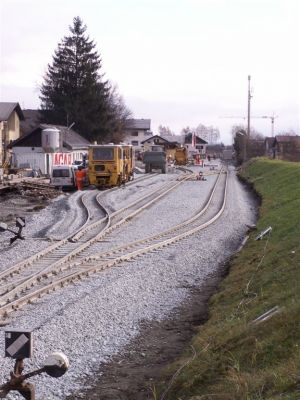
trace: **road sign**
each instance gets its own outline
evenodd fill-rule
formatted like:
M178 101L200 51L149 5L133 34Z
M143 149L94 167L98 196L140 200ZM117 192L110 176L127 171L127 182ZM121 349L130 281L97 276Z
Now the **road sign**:
M10 357L16 359L30 358L32 355L32 350L33 346L32 342L33 336L31 331L27 330L13 329L8 330L10 331L5 331L5 357Z

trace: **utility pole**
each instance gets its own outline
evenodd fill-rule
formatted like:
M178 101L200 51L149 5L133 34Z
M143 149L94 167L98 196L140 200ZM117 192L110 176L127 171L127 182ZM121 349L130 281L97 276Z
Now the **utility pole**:
M248 75L248 105L247 122L247 132L248 140L250 137L250 109L251 95L250 83L251 77L252 76Z

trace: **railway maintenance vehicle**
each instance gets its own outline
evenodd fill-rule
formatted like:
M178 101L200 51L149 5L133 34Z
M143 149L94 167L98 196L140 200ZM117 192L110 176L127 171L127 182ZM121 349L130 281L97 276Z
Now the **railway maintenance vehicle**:
M107 188L121 185L133 179L134 175L133 173L134 165L134 154L132 145L118 144L107 144L103 145L90 145L88 149L88 175L90 184L94 185L98 188Z
M155 146L151 146L151 150L145 151L143 155L143 161L145 165L145 173L151 173L153 169L160 169L163 174L165 174L167 165L166 154L162 146L157 146L153 145Z

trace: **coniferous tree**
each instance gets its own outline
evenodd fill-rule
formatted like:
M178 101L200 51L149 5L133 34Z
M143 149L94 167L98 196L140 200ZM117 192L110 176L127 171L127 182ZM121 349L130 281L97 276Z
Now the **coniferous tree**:
M49 64L41 89L41 122L67 126L74 122L76 131L89 140L96 140L100 143L113 137L118 129L122 129L124 121L130 113L124 104L121 114L117 114L120 109L115 107L109 83L100 72L101 68L101 59L95 48L95 44L85 35L86 27L78 16L73 19L73 26L70 26L70 35L63 38L54 54L52 66Z

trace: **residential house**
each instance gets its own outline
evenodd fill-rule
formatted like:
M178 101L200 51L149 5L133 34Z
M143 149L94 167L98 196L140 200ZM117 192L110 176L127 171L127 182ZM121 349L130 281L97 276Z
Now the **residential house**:
M199 153L202 158L205 158L206 154L206 149L208 142L207 142L193 133L189 133L185 135L184 141L184 145L188 150L188 152L189 156L193 156Z
M13 141L20 137L20 121L24 120L24 116L19 104L20 103L14 102L0 102L0 165L4 165L5 163L9 163L10 155L8 149L8 145Z
M142 142L153 135L150 129L151 121L150 119L128 119L125 123L125 133L123 141L128 144L132 145L135 151L138 152L142 151Z
M143 147L143 151L151 150L151 147L157 145L162 146L165 152L166 150L175 148L179 146L179 143L176 141L172 142L163 137L158 135L155 135L148 138L141 143L142 147Z
M166 139L170 142L177 142L179 144L183 144L184 139L184 135L177 135L169 133L160 133L160 136Z
M11 144L12 154L12 167L17 168L28 168L40 170L42 174L49 175L53 165L58 165L71 164L77 161L82 161L82 156L88 152L88 147L91 143L76 132L68 127L56 125L40 124L30 132L22 136ZM42 136L47 132L44 130L48 130L47 135L52 135L50 142L55 141L56 143L55 147L49 146L49 142L46 146Z

